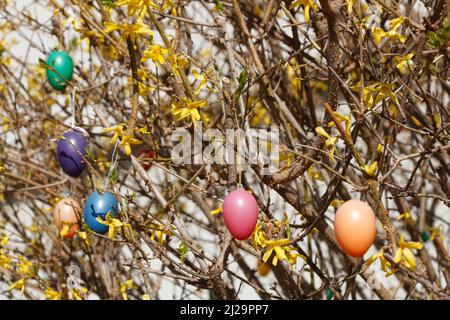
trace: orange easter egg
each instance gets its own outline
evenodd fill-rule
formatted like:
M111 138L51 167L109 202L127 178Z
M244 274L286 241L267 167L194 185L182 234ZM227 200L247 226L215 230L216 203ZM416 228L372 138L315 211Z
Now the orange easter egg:
M67 225L70 228L64 236L66 238L72 238L75 234L76 230L79 228L78 224L80 219L82 210L80 204L72 198L64 198L55 205L53 221L54 223L60 231Z
M270 264L264 262L260 260L258 260L258 262L257 269L259 274L264 277L265 276L270 272L271 268Z
M373 243L376 236L376 220L374 212L369 205L365 202L357 200L349 200L342 204L338 209L335 216L334 227L336 238L343 251L348 255L355 258L361 258Z

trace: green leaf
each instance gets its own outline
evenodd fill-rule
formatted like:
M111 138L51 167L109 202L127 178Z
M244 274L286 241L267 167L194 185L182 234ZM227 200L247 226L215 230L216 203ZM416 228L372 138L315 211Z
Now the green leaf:
M219 300L218 296L216 295L214 291L210 289L209 292L209 300Z
M438 49L442 48L449 39L450 35L450 23L446 17L443 22L442 27L434 32L429 32L428 35L428 39L427 43L430 48Z
M42 68L46 69L48 68L48 64L42 59L40 58L38 59L39 63L39 67Z
M215 9L220 11L223 12L225 11L225 8L222 2L217 0L215 0Z
M184 241L179 245L178 250L180 253L180 255L181 263L185 264L184 263L185 257L189 250L189 249L186 243Z
M237 79L239 83L238 87L235 94L235 98L236 100L239 99L239 98L247 83L247 70L245 69L244 68Z
M91 161L95 161L95 157L93 153L92 153L88 147L85 148L87 158L91 160Z
M287 223L286 226L286 230L287 238L290 239L291 235L291 231L289 223Z
M280 58L277 64L277 68L282 68L285 63L286 62L284 58Z
M102 0L103 5L105 5L107 7L111 8L115 6L115 0Z
M92 180L91 179L89 175L85 176L87 177L87 184L89 187L90 188L94 187L93 186Z
M117 170L118 169L113 169L113 171L111 173L111 180L114 184L115 183L118 181L119 174Z
M73 37L70 42L69 45L69 47L68 52L72 52L76 50L78 47L80 43L80 41L77 37Z

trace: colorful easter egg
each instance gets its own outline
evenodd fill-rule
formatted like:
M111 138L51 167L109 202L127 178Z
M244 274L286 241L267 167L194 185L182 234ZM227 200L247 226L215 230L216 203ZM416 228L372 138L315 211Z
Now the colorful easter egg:
M226 195L223 205L223 213L224 221L229 231L233 237L239 240L244 240L249 238L253 232L256 226L258 218L258 206L256 200L252 194L243 189L238 189Z
M71 198L65 198L56 203L53 215L53 222L57 227L60 232L64 228L68 228L63 236L66 238L72 238L75 234L79 227L79 222L81 218L82 209L79 203L75 200Z
M369 205L365 202L357 200L350 200L343 203L338 209L335 216L334 227L336 238L343 251L348 255L355 258L361 258L373 243L376 236L376 220L374 212Z
M334 294L332 290L328 288L326 288L325 291L326 296L327 300L331 300L334 296Z
M58 161L61 167L66 174L72 177L77 177L81 174L84 169L86 165L85 160L82 158L86 156L86 148L88 145L88 139L82 131L76 128L67 131L62 134L63 138L59 140L57 146L56 150L57 156Z
M150 150L147 146L143 146L143 147L138 149L135 154L136 158L154 159L156 156L156 152L152 150ZM150 160L146 160L148 161L141 161L142 166L147 172L152 166L152 161Z
M258 260L258 262L257 269L259 274L264 277L265 276L267 276L271 269L271 267L269 263L264 262L260 260Z
M68 85L67 81L69 81L72 79L74 66L71 58L66 52L62 51L53 51L48 57L46 62L49 66L53 67L56 72L47 67L46 72L47 78L49 82L53 88L59 91L63 91Z
M423 242L427 242L430 238L430 236L429 232L425 230L425 232L424 230L421 234L421 238Z
M116 217L118 213L119 207L118 202L116 198L113 194L109 192L105 192L101 194L94 190L89 196L86 202L84 209L84 220L91 230L97 233L102 234L106 233L108 229L108 226L101 223L95 218L100 217L103 221L109 211L112 217Z

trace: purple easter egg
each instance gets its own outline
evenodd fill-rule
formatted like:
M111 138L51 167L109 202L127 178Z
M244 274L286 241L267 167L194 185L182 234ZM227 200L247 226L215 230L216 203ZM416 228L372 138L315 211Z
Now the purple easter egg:
M78 177L82 172L85 168L86 164L83 158L86 154L86 148L88 145L88 140L84 132L75 128L67 131L62 134L63 138L59 140L56 148L57 156L58 161L61 167L66 174L72 177Z

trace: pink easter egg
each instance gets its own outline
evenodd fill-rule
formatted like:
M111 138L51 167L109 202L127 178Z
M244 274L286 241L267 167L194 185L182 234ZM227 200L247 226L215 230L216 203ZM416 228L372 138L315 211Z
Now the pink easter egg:
M64 225L68 225L69 229L67 233L64 237L69 239L73 237L76 233L79 228L79 223L81 215L81 207L79 203L75 200L71 198L64 198L59 201L55 206L53 219L54 223L60 231L64 228Z
M226 196L224 200L223 209L223 213L224 221L229 231L233 237L239 240L244 240L249 238L253 232L256 226L258 218L258 205L253 195L243 189L237 189Z

